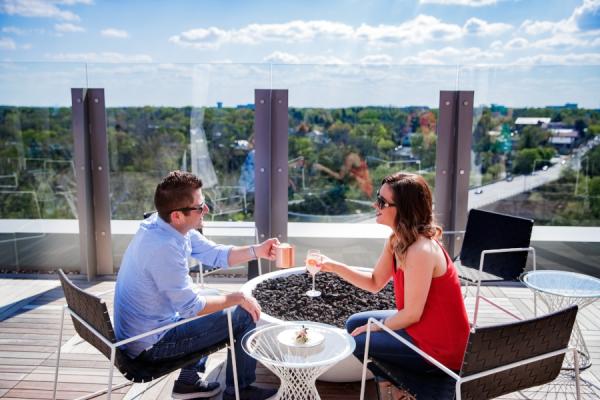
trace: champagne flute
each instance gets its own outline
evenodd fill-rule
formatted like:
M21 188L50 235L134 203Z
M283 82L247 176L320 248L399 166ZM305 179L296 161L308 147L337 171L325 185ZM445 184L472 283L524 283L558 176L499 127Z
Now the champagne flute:
M306 262L306 266L307 270L312 276L312 290L308 290L306 293L307 296L312 297L317 297L321 295L321 291L315 290L315 276L319 271L317 264L321 264L321 255L319 250L314 249L310 249L307 253Z

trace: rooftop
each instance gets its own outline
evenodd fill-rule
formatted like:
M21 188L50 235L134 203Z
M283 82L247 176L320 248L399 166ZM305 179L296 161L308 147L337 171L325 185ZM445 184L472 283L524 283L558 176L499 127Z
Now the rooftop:
M41 277L3 275L0 279L0 361L0 397L7 399L48 399L52 398L53 378L61 311L65 301L58 279L51 275ZM110 364L107 359L75 334L70 320L66 319L61 351L61 365L58 388L58 399L71 399L102 389L106 384ZM600 386L600 302L581 310L578 320L592 357L593 365L582 373L582 377ZM517 315L528 318L533 315L533 298L531 290L521 287L484 287L484 294ZM176 372L147 384L133 384L118 390L112 398L118 399L171 399L171 391ZM501 399L552 398L575 398L566 392L575 389L562 378L527 394L514 393ZM317 387L323 400L357 399L361 383L334 383L318 382ZM112 311L112 292L114 281L92 281L73 279L78 286L107 300L109 308ZM511 317L482 302L479 320L481 325L511 321ZM226 354L222 351L209 358L208 369L210 376L221 380L225 379L221 367ZM236 291L242 284L243 280L214 278L208 285L223 291ZM259 384L269 386L277 385L278 379L259 364L257 375ZM598 399L600 391L593 392L590 386L584 386L582 399ZM376 399L374 383L370 382L367 389L367 399ZM471 316L474 305L473 298L466 298L467 310ZM117 371L116 383L127 382Z

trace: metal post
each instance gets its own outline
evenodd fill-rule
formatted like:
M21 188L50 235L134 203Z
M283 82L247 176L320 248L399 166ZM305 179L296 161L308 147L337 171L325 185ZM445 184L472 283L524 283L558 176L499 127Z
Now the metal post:
M75 171L77 186L77 200L80 240L81 272L86 274L89 280L93 279L97 274L113 274L113 269L110 218L109 181L108 158L108 142L106 124L106 115L103 89L86 89L77 88L71 89L72 101L72 128L74 139L74 149Z
M287 241L288 185L288 90L255 89L255 147L256 151L255 162L255 220L258 231L258 240L262 241L270 237L276 237L281 241ZM268 271L273 270L273 264L269 262ZM249 271L249 278L257 272Z
M441 91L440 95L436 161L435 200L435 214L437 222L446 230L464 230L466 223L468 207L468 194L471 154L474 91ZM453 237L447 238L445 244L451 256L455 256L462 242L462 235L454 235Z

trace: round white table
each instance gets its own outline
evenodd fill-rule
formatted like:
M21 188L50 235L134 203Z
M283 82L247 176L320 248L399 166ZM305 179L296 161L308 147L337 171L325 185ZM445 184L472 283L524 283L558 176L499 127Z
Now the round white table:
M524 274L522 278L523 283L533 290L542 300L548 307L550 311L554 311L565 308L571 305L578 305L580 310L596 301L600 296L600 279L577 273L564 271L544 270L536 270ZM577 321L576 320L569 344L577 349L580 356L580 369L584 369L590 367L592 363L587 347ZM571 370L574 365L573 357L569 352L562 367Z
M247 354L259 361L281 379L281 385L276 398L280 399L320 399L315 382L317 377L339 361L351 354L355 347L355 341L348 333L329 325L307 321L296 321L279 324L269 324L260 326L249 332L242 339L242 347ZM307 328L309 340L306 344L297 343L291 335L303 328Z

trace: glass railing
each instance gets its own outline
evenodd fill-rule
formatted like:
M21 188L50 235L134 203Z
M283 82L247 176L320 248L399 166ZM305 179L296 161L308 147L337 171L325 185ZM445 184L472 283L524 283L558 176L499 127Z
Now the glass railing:
M73 149L73 137L71 129L71 87L82 87L86 84L85 68L84 64L0 63L0 221L16 220L0 232L0 243L3 255L3 265L16 265L17 269L33 266L47 256L45 246L41 243L45 230L40 221L44 219L77 220L77 203ZM79 259L77 243L68 248L74 258ZM14 263L4 260L8 254ZM70 227L77 232L77 223Z
M105 92L109 146L111 211L113 220L139 220L144 212L153 210L153 193L159 179L174 168L192 171L203 179L206 196L212 210L209 219L225 221L253 221L253 175L254 89L288 89L289 98L289 159L288 200L290 222L373 222L372 202L382 177L401 169L423 174L434 188L439 96L440 90L475 90L470 200L468 205L535 218L537 225L599 226L600 218L600 115L598 109L599 73L597 68L576 66L544 67L367 66L357 65L150 64L118 64L0 63L0 220L77 220L71 113L70 88L104 88ZM0 239L12 245L19 238L36 229L3 228Z
M273 70L273 87L289 89L289 180L288 184L289 202L289 220L297 222L374 222L372 203L381 181L387 175L401 170L424 174L433 189L435 181L436 124L440 90L456 90L456 67L404 67L345 65L274 65Z
M545 66L523 67L461 67L459 85L461 90L474 90L476 107L473 128L471 183L468 208L480 208L533 218L538 225L600 226L600 129L600 112L596 94L600 89L597 67Z

